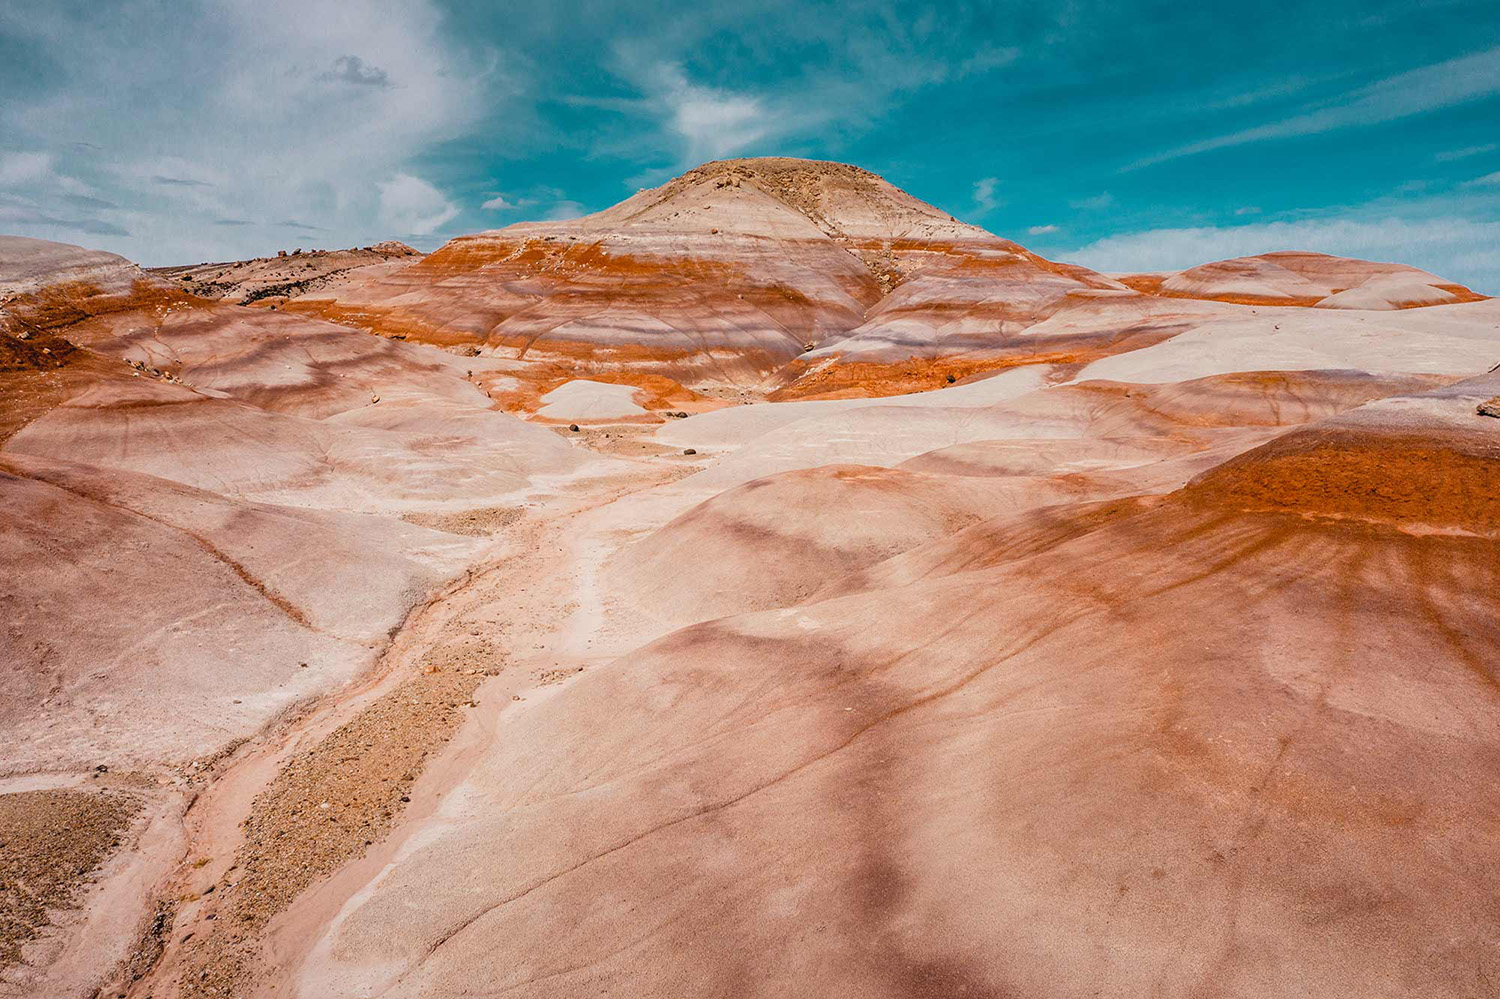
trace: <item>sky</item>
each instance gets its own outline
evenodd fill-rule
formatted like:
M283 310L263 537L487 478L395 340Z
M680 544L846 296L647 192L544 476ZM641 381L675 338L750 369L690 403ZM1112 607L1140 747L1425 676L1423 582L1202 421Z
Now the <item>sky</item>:
M1335 0L1227 5L1135 0L921 4L882 2L598 2L438 0L47 0L0 0L0 231L112 250L147 265L234 259L296 248L341 248L395 237L427 250L460 233L596 211L714 157L787 154L857 163L936 206L1050 257L1109 271L1172 269L1253 252L1299 248L1408 263L1500 295L1500 2Z

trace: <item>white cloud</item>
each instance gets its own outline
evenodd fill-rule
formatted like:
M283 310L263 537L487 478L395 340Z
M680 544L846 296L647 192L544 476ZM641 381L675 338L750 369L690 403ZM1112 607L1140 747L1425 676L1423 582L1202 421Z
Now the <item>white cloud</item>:
M128 236L128 231L106 220L96 218L54 215L24 202L0 198L0 230L15 231L39 227L56 230L65 235L80 233L95 237Z
M1051 234L1060 231L1058 226L1049 224L1043 225L1032 226L1027 229L1028 234L1033 236Z
M1466 183L1472 186L1495 186L1500 185L1500 170L1474 179Z
M1487 293L1500 292L1500 221L1486 222L1453 216L1407 219L1371 216L1267 222L1221 228L1203 227L1152 230L1106 237L1066 255L1069 260L1105 272L1174 270L1216 260L1282 250L1305 250L1414 265Z
M433 145L461 134L489 108L486 92L498 77L445 33L436 0L215 0L198 4L98 5L85 19L61 5L36 7L5 25L43 56L70 68L59 89L24 102L0 101L0 134L19 145L51 149L57 170L86 183L88 195L120 207L109 219L131 234L91 242L151 265L272 252L286 236L277 221L291 217L323 229L322 246L361 245L394 235L386 220L398 216L426 229L453 218L449 203L402 184L387 193L385 186L413 173L410 164ZM63 230L38 223L25 234L61 239ZM66 219L59 194L45 214ZM229 227L212 224L224 217L253 224Z
M1002 46L986 45L959 63L956 75L960 78L981 74L1010 65L1020 57L1021 53L1019 48L1012 46Z
M1493 152L1500 148L1500 144L1493 143L1484 144L1440 152L1434 155L1434 160L1438 162L1451 162L1465 159Z
M413 175L401 173L377 185L379 192L379 218L393 233L427 235L456 216L460 210L431 184Z
M53 157L49 154L36 152L18 152L0 155L0 188L12 188L31 184L51 176L52 172Z
M1201 107L1205 110L1223 110L1246 107L1268 101L1289 97L1317 84L1327 82L1337 77L1329 75L1315 77L1293 76L1278 80L1273 83L1250 90L1232 94L1220 99L1202 102Z
M721 158L743 150L772 132L777 122L759 97L695 85L689 82L678 65L661 65L654 74L652 100L665 106L667 126L685 141L686 160L695 163Z
M1000 71L1020 59L1021 49L991 42L970 22L987 19L957 11L928 11L913 24L897 25L883 12L871 23L861 23L861 11L841 9L835 18L798 13L789 27L771 28L780 18L776 11L747 11L741 4L710 4L694 10L694 17L674 18L670 27L639 34L624 32L615 40L609 69L635 94L567 95L565 102L647 120L655 126L643 129L632 123L593 139L592 152L651 164L631 180L656 183L680 169L709 160L764 151L798 156L794 141L815 148L836 147L843 136L859 131L900 103L902 96L939 84ZM722 31L746 40L748 48L775 48L784 32L796 35L800 44L826 47L830 57L776 66L778 72L752 89L705 82L693 69L707 41Z
M986 213L992 210L1001 203L995 194L998 181L997 177L985 177L975 182L973 190L973 200L980 214Z
M1132 170L1174 159L1247 143L1322 133L1342 128L1378 124L1500 93L1500 46L1485 51L1408 71L1347 93L1326 104L1290 118L1179 147L1135 162L1125 169Z
M501 211L508 211L517 209L518 205L509 201L502 195L497 195L482 203L481 208L486 210Z
M560 200L542 216L544 220L553 221L569 220L580 217L587 213L585 206L578 202L569 200Z
M1234 213L1237 216L1250 216L1260 214L1262 210L1257 206L1243 206L1236 209Z

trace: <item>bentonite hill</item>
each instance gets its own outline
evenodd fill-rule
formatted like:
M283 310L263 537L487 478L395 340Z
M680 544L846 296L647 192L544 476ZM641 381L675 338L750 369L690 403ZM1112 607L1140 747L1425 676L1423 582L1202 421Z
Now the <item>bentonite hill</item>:
M0 237L0 996L22 997L819 996L1485 996L1500 983L1500 615L1500 303L1416 267L1281 250L1166 273L1106 275L1039 256L851 166L806 159L714 161L594 215L465 235L426 255L399 243L147 271L116 255L35 239Z

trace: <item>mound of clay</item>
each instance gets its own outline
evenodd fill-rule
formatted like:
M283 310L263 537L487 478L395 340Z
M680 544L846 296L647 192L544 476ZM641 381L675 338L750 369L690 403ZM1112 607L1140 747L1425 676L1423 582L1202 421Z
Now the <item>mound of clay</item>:
M541 406L536 413L540 417L561 422L600 422L626 420L650 415L636 400L643 394L641 390L627 384L612 384L581 379L569 381L540 397Z
M1401 274L1373 276L1355 287L1333 294L1317 303L1315 307L1367 310L1385 310L1446 304L1463 300L1456 291Z
M254 731L293 704L345 681L370 664L381 642L423 596L477 559L486 542L409 524L398 515L514 505L541 481L572 475L588 458L549 432L492 410L487 397L466 379L468 360L317 321L207 302L178 292L118 257L30 240L0 241L8 311L25 318L24 338L6 334L0 369L0 490L5 495L0 602L15 625L0 634L0 729L9 748L0 770L79 767L103 760L142 767L188 763ZM43 638L61 626L70 638L59 645Z
M1485 298L1465 287L1413 267L1300 251L1283 251L1219 261L1177 272L1121 276L1123 284L1149 294L1257 305L1315 306L1351 309L1394 309L1479 300Z
M1274 254L1143 288L1051 263L838 164L761 160L711 164L586 220L516 226L344 273L270 311L188 295L168 280L74 248L20 245L0 362L0 792L126 793L141 807L127 829L76 808L6 844L9 877L67 859L56 884L4 885L0 988L29 996L422 995L619 996L1446 996L1486 994L1499 920L1500 741L1497 397L1500 307L1419 271L1309 254ZM500 411L537 410L541 420L626 424L565 434Z
M754 385L806 352L866 331L884 345L883 358L953 352L1002 330L1019 329L1053 312L1072 292L1121 287L1091 271L1050 262L922 202L866 171L840 164L788 158L713 162L597 214L570 221L526 223L454 240L416 264L301 297L290 306L395 335L441 344L475 343L514 360L504 399L511 406L534 409L538 384L604 372L653 373L695 388ZM892 392L871 381L869 395Z
M1490 374L1424 393L1393 395L1343 415L1285 435L1199 476L1186 493L1197 502L1391 525L1418 531L1461 531L1468 535L1493 537L1500 533L1500 465L1494 431L1483 420L1475 419L1476 404L1500 389L1500 375Z
M130 261L114 254L67 244L16 236L0 236L0 301L8 305L14 300L50 289L80 284L90 285L95 294L108 295L128 293L135 282L144 277L144 272Z
M338 912L297 973L303 991L454 992L483 977L490 987L549 997L618 989L641 995L803 992L851 996L1072 994L1106 980L1122 994L1214 992L1240 996L1331 991L1441 996L1468 991L1495 927L1493 917L1471 918L1500 887L1491 857L1499 795L1486 778L1495 752L1495 559L1488 515L1453 521L1454 493L1413 488L1397 498L1400 524L1316 499L1357 481L1362 434L1379 426L1431 440L1473 415L1473 399L1496 391L1493 379L1370 406L1296 432L1324 441L1313 462L1272 444L1229 464L1235 479L1287 500L1279 507L1211 472L1174 495L1056 506L978 523L890 558L846 596L702 623L666 636L516 713L442 818ZM1389 474L1434 486L1460 466L1410 457ZM1464 471L1463 483L1493 497L1498 484ZM744 954L777 954L747 973Z

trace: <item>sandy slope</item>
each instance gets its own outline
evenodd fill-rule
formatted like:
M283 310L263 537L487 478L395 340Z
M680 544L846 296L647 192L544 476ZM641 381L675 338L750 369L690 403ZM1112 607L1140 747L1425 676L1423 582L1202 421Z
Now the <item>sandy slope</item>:
M81 793L128 804L124 852L108 858L85 913L47 915L63 929L33 940L35 909L15 923L6 912L0 942L8 956L19 940L26 963L0 968L0 995L86 995L121 961L150 964L141 934L170 925L159 880L182 858L182 814L236 746L373 670L385 645L412 608L481 560L493 545L491 530L447 530L455 513L497 523L576 479L608 470L610 462L500 412L470 379L472 359L379 339L340 326L193 299L118 257L66 245L0 237L0 496L0 665L0 792ZM40 840L6 843L40 870L71 855ZM91 862L67 872L75 880L90 874Z
M1500 391L1500 310L1491 302L1373 311L1235 305L1119 292L1072 297L998 346L1032 362L925 394L734 405L663 423L541 427L496 412L478 386L497 364L297 317L182 299L129 274L117 288L36 305L63 360L5 374L19 425L0 450L7 584L7 700L4 792L86 787L96 758L146 808L79 911L25 946L29 963L3 972L0 994L172 996L980 995L1483 996L1499 978L1494 767L1500 750L1500 632L1494 620L1500 422L1476 410ZM840 249L867 225L857 177L831 189L837 219L791 187L761 192ZM563 379L556 419L618 419L658 407L621 384ZM726 178L712 173L629 210L648 212Z
M821 995L1485 995L1489 978L1496 803L1485 776L1496 755L1493 463L1495 429L1473 406L1496 389L1494 377L1441 385L1487 367L1487 357L1452 352L1442 376L1424 359L1408 374L1292 370L1160 386L1084 381L970 406L841 406L828 418L888 430L897 419L1022 427L908 461L913 474L861 469L790 470L694 506L736 445L712 471L609 504L573 521L532 612L554 604L559 573L582 605L537 642L563 668L590 666L563 683L496 706L493 727L434 787L434 815L397 829L379 858L311 893L271 927L272 952L297 995L576 994ZM974 517L972 479L1008 482L999 512L924 540L923 516ZM1430 359L1471 320L1458 311L1426 330L1401 332L1414 357ZM733 418L763 422L753 406L669 425L673 438ZM470 598L514 616L517 583ZM804 468L825 463L827 444L801 436ZM832 585L818 575L856 567ZM661 617L636 612L644 594Z

